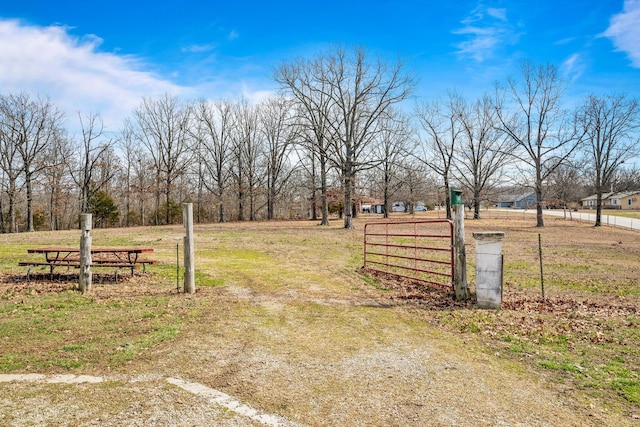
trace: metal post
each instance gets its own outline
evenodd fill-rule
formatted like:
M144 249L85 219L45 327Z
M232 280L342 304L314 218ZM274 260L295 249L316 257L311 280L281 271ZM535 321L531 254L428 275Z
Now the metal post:
M176 292L179 293L179 242L177 242L176 245Z
M542 250L541 235L539 232L538 237L538 251L539 255L540 273L541 288L542 296L543 301L545 298L544 280L543 265Z

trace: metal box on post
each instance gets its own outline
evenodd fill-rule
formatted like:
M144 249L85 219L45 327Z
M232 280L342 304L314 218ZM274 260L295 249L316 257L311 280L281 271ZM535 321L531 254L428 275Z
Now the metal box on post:
M452 188L450 189L451 199L451 204L454 205L459 205L463 204L462 195L463 194L462 190Z

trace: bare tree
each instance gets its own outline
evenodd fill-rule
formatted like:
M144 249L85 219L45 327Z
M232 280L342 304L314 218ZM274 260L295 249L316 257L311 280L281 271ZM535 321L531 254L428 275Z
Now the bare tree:
M238 214L238 220L244 220L244 213L246 197L249 202L249 220L253 222L256 218L257 192L261 177L259 169L260 157L262 152L258 129L259 123L258 108L249 104L246 100L242 100L235 105L234 112L235 131L233 135L233 153L235 164L232 169L237 192Z
M122 155L123 164L121 169L122 173L120 180L123 184L120 189L120 194L121 198L124 202L124 215L120 216L124 219L124 226L129 227L132 223L132 204L133 180L134 166L138 158L137 153L138 148L135 142L135 137L131 131L131 126L125 125L121 131L118 139L116 143Z
M501 176L501 171L510 158L513 145L512 140L496 130L495 126L496 116L491 100L485 95L470 106L462 102L459 118L462 129L461 142L456 148L456 158L455 167L458 172L457 177L472 195L472 203L474 211L474 219L480 218L480 208L483 195L497 184Z
M602 195L605 190L612 185L616 173L625 162L638 155L638 149L640 142L636 132L640 125L640 108L637 100L628 98L624 95L598 97L591 94L585 101L578 114L580 125L586 135L589 164L596 195L596 215L595 226L601 226L602 202Z
M231 171L228 164L231 159L232 135L234 131L233 103L226 101L218 101L213 103L206 101L200 101L197 105L195 113L197 125L197 137L201 142L200 159L206 174L203 184L207 189L217 197L218 217L218 222L225 222L224 195L229 185Z
M547 193L549 205L557 208L562 208L566 217L568 212L571 217L571 206L575 207L579 202L581 198L585 196L585 175L582 171L587 171L588 167L586 162L581 162L579 165L572 162L567 162L560 166L549 176L547 184Z
M269 98L260 107L260 114L259 118L261 123L260 129L265 141L264 152L264 157L266 165L267 219L274 219L275 201L285 187L293 169L289 164L289 155L296 138L297 131L294 120L291 102L282 97Z
M121 185L119 191L120 199L124 201L124 226L146 225L146 202L157 178L148 172L154 169L153 162L136 135L136 125L128 118L125 120L116 144L122 157L122 163L120 168L120 179Z
M24 169L19 155L17 142L18 140L18 128L12 124L13 118L12 107L8 98L4 96L0 98L1 107L0 105L0 167L3 172L3 182L2 191L7 194L8 210L7 214L8 222L8 226L4 225L4 210L0 212L2 216L3 232L6 230L12 234L18 231L16 216L16 200L19 189L19 179Z
M72 179L68 173L69 166L75 153L74 147L70 143L65 134L59 134L48 147L46 157L48 166L44 171L44 177L46 181L46 191L48 191L49 207L49 220L51 230L58 230L71 227L71 222L76 222L77 216L70 222L69 217L71 213L77 213L76 204L71 202L76 188ZM67 222L63 224L63 219L67 219Z
M615 174L615 178L613 178L613 184L616 189L620 191L640 191L640 170L634 161L633 163L629 164L630 162L625 163L625 167L623 168L621 167Z
M162 209L160 205L160 196L164 193L164 223L171 223L171 208L174 203L172 193L174 181L183 174L192 155L191 143L189 129L191 113L190 105L184 105L175 98L166 94L157 98L143 98L141 105L133 114L135 122L133 130L137 140L147 149L152 159L155 168L156 186L156 224L160 223L160 213Z
M375 168L377 179L373 182L376 182L382 196L384 208L383 216L387 219L391 206L391 199L405 183L403 179L403 173L407 164L406 162L407 154L411 149L409 148L411 131L408 119L404 115L397 111L390 109L389 114L385 117L378 136L378 140L374 145L374 158L380 159L380 164Z
M399 61L394 65L390 65L378 58L370 59L365 49L355 48L350 51L338 47L327 60L331 99L333 104L331 125L332 129L332 160L341 172L344 192L344 228L353 228L352 216L355 179L358 172L375 167L380 159L367 158L371 145L384 125L383 118L388 114L391 107L407 99L413 88L413 83L410 77L403 72L403 64Z
M10 142L15 145L22 165L22 170L26 190L27 212L26 230L30 232L34 230L33 212L34 180L47 166L45 153L49 145L61 132L63 113L47 98L41 98L31 99L25 92L18 95L11 95L5 96L0 104L0 113L5 131L5 136L9 135L14 140Z
M110 138L105 138L104 126L101 118L98 113L89 113L84 119L81 113L78 113L82 136L81 144L79 148L80 160L75 168L70 169L72 178L79 188L80 206L80 212L85 213L90 212L92 196L98 191L110 180L114 177L116 170L108 171L107 175L102 177L97 176L97 167L114 145L115 141Z
M301 142L309 156L308 169L311 178L312 204L312 218L315 219L316 211L316 192L319 187L321 194L321 225L329 225L328 194L327 196L329 166L328 147L331 136L331 129L330 125L332 102L331 95L331 83L327 75L326 57L320 56L308 61L299 60L284 64L275 71L275 79L292 98L296 101L294 106L298 125L301 127ZM316 178L319 174L319 185L316 185Z
M5 207L4 209L5 203L4 191L5 185L5 172L0 168L0 233L6 233L5 212Z
M310 220L317 221L318 199L318 191L325 195L321 198L321 211L326 215L320 214L326 218L326 222L321 222L321 225L328 225L328 205L326 195L326 178L325 185L321 186L318 181L319 180L318 171L319 166L317 157L313 148L313 144L307 143L308 138L300 135L300 141L294 147L294 151L297 156L300 169L300 182L305 191L304 195L301 199L309 202Z
M152 192L156 193L156 187L157 179L153 176L149 176L149 170L153 170L154 162L149 154L141 150L135 152L133 165L133 184L132 189L135 195L139 214L139 224L145 226L148 222L148 209L147 209L149 198ZM154 214L157 222L157 210Z
M521 64L522 82L509 78L507 88L497 87L496 93L495 108L498 119L498 127L512 139L518 149L513 152L514 158L521 162L528 170L533 171L533 187L536 197L536 221L538 227L544 227L543 210L544 184L548 177L573 154L582 142L581 134L577 131L569 116L561 107L561 97L566 86L559 77L555 65L535 66L530 62L526 61ZM511 111L505 103L505 97L511 99Z
M413 88L413 83L410 77L403 72L403 65L400 61L391 66L379 58L371 59L364 48L343 49L338 47L321 55L311 62L281 68L275 79L286 85L298 99L302 98L305 109L320 106L313 114L321 114L320 123L313 123L312 127L316 134L316 139L324 142L326 137L330 138L330 154L329 158L340 171L344 193L344 228L353 228L352 216L355 179L358 172L372 168L377 164L368 157L371 144L380 130L380 118L385 115L390 107L405 100Z
M460 95L451 92L446 103L438 102L424 103L416 109L416 117L424 133L421 138L422 156L417 158L431 169L442 179L445 193L446 217L452 219L450 192L450 184L452 167L455 153L459 141L465 132L460 119L463 113L464 102Z
M433 172L430 170L421 162L416 161L415 158L408 158L406 163L403 168L404 170L403 176L404 190L405 195L403 199L409 204L413 205L417 202L420 201L434 205L438 203L438 192L442 189L438 188L437 179L433 176Z

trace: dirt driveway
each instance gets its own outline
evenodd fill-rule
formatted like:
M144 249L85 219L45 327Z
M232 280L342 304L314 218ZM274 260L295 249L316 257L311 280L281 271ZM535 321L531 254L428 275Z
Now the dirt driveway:
M0 377L0 424L15 426L51 425L158 426L336 425L341 426L546 426L633 425L629 420L611 418L606 409L583 399L575 391L551 384L517 364L505 362L458 336L445 334L422 323L415 307L394 302L393 295L353 283L353 296L348 298L310 284L305 293L298 291L275 292L242 285L242 280L220 288L201 288L196 297L173 296L194 303L193 310L211 310L199 313L197 322L186 325L174 341L151 348L134 362L115 372L87 372L65 377L48 374L23 377ZM96 292L114 292L110 287L97 287ZM198 301L216 302L201 306ZM346 336L351 348L344 348Z

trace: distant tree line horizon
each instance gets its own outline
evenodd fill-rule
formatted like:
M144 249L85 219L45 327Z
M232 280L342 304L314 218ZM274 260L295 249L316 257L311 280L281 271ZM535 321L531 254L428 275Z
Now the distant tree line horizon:
M358 200L364 197L381 199L386 217L393 202L401 201L411 209L417 202L442 206L451 218L450 188L464 189L465 201L479 219L482 207L493 204L507 188L530 188L536 195L536 226L545 226L541 211L546 205L575 208L581 197L596 193L596 225L600 225L603 194L611 190L640 190L635 161L640 151L640 114L638 100L623 94L589 95L574 109L565 108L561 100L567 86L554 65L522 62L518 78L508 77L477 99L469 100L452 90L436 100L413 100L417 80L401 61L388 62L362 48L335 47L310 58L286 61L274 69L273 77L282 91L254 105L242 98L186 101L168 94L143 98L117 131L106 131L99 112L76 112L80 134L71 138L65 126L65 113L48 97L23 92L0 94L0 233L77 228L80 213L93 213L96 227L172 224L181 221L181 203L193 202L196 222L290 219L310 219L328 225L331 213L338 213L346 228L352 228Z

